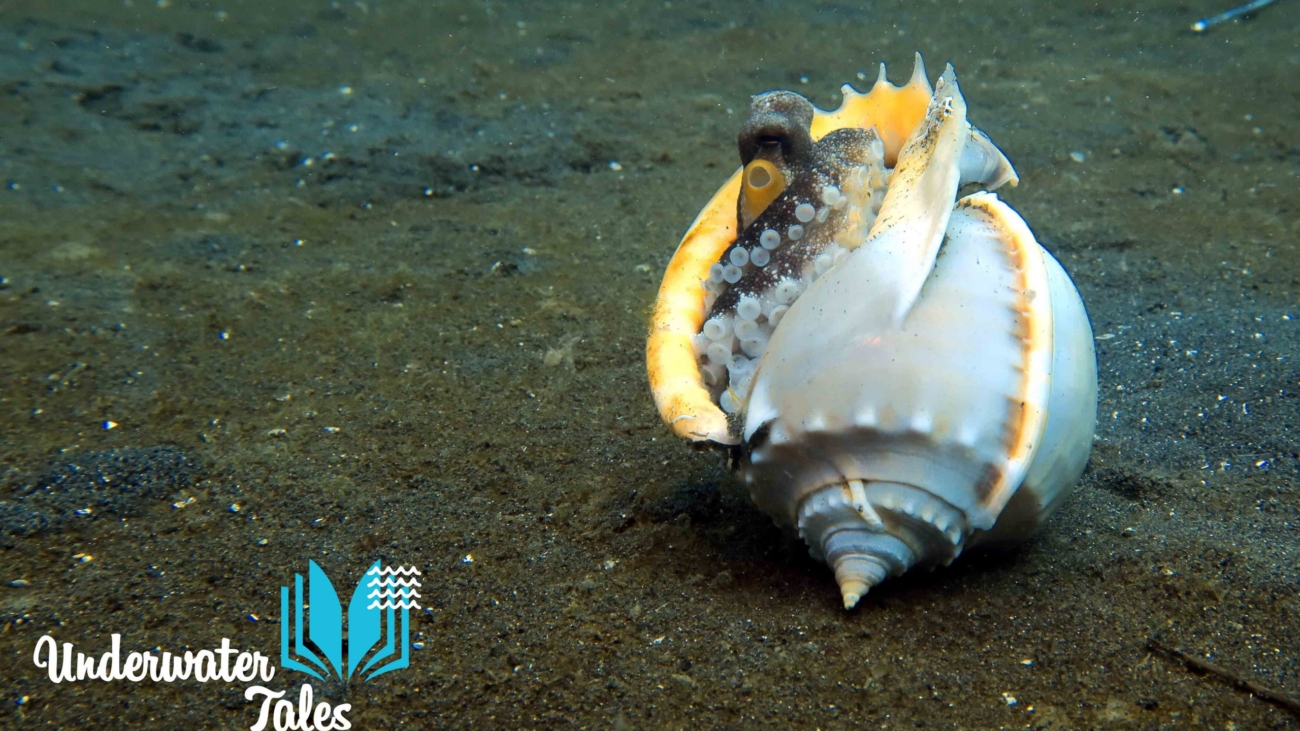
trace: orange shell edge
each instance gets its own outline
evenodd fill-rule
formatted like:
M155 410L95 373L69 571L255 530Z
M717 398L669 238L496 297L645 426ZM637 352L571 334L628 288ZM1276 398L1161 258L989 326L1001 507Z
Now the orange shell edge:
M648 376L655 404L663 421L678 437L692 441L710 441L725 445L736 445L740 440L729 433L726 414L712 400L702 380L691 339L703 328L704 281L710 267L737 238L736 207L741 185L741 170L737 170L707 203L684 236L666 270L654 308L646 352ZM884 144L886 164L892 166L906 139L924 116L932 93L918 53L912 78L901 88L887 81L882 64L879 78L866 95L845 84L841 106L831 113L816 108L811 128L812 138L818 139L835 130L849 127L876 128Z

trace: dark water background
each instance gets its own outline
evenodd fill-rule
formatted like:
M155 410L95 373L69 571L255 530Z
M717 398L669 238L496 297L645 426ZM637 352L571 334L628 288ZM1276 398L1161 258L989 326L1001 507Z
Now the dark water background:
M248 728L257 716L238 685L51 684L31 662L43 633L98 653L120 632L126 649L238 646L276 654L280 587L314 558L343 585L373 561L419 565L426 581L413 667L368 684L319 689L353 705L353 727L554 728L1300 728L1296 716L1146 649L1152 636L1281 690L1300 695L1300 368L1300 197L1300 4L1284 0L1252 20L1193 35L1189 22L1223 8L1215 2L750 2L506 3L66 0L0 3L0 705L1 727ZM956 65L975 122L1008 153L1024 181L1005 195L1075 278L1099 335L1100 423L1091 465L1076 495L1025 548L887 582L846 614L829 571L757 512L714 455L690 451L660 426L643 379L646 320L662 270L689 221L736 164L734 139L752 92L790 87L831 108L844 81L866 88L882 60L901 84L918 49L935 77L946 60ZM295 690L303 678L282 672L274 684Z

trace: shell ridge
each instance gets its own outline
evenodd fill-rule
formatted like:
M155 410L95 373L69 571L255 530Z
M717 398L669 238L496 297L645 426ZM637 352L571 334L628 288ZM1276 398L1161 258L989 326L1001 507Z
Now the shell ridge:
M1018 315L1026 332L1016 336L1022 342L1021 383L1017 393L1009 395L1008 414L1004 443L1007 459L1005 466L987 488L980 523L987 523L990 528L1022 482L1033 458L1046 424L1046 409L1051 380L1053 343L1051 301L1037 302L1027 294L1037 289L1047 290L1047 270L1042 258L1041 248L1022 219L993 192L978 192L958 201L958 208L974 212L984 220L986 226L1001 233L1008 246L1005 252L1012 269L1017 275Z

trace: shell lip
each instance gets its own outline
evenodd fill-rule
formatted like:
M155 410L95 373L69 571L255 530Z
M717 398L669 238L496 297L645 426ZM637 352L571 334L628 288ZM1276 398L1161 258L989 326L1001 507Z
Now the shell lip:
M708 269L737 239L736 203L741 189L741 169L737 170L702 210L684 236L667 268L657 299L647 349L647 369L654 400L663 421L678 437L691 441L709 441L728 446L739 444L742 438L729 429L725 413L711 401L690 348L690 338L703 324L703 294L701 283ZM833 113L814 108L810 131L814 141L837 129L849 127L878 130L893 137L886 147L899 146L923 115L932 91L918 52L910 81L899 88L882 77L866 94L845 86L843 103Z

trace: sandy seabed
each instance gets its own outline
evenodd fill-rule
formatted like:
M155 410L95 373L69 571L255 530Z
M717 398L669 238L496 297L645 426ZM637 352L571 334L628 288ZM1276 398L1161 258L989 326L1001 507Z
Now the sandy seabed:
M279 589L314 560L346 588L374 561L420 567L424 610L412 613L412 666L365 684L317 683L316 695L350 705L353 728L1021 728L1066 729L1300 728L1297 716L1149 648L1151 638L1283 692L1300 695L1300 400L1300 91L1299 4L1279 3L1252 20L1193 35L1189 22L1223 8L1199 3L693 3L164 2L0 4L0 511L0 727L247 728L258 718L240 683L51 683L31 658L45 633L95 654L122 633L123 651L237 646L279 656ZM883 60L901 83L919 49L935 77L947 60L957 67L973 119L1015 162L1023 183L1003 194L1078 282L1096 331L1102 395L1093 459L1076 494L1025 547L889 581L845 613L829 571L755 509L714 453L693 451L669 435L650 404L642 359L649 307L673 247L697 211L736 165L735 138L753 92L788 87L832 108L845 81L866 89ZM282 670L273 684L295 696L304 676Z

